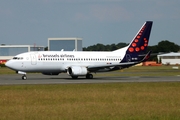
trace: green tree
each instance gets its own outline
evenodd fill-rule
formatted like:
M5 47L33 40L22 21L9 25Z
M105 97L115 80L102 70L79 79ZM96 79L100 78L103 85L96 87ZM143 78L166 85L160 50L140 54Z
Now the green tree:
M176 44L167 40L166 40L159 42L157 46L157 50L160 52L178 52L179 50L179 46Z
M119 49L128 45L129 44L123 43L113 44L109 45L105 45L98 43L98 44L90 46L86 47L88 48L85 47L84 46L83 51L111 51Z
M116 45L118 49L121 48L122 48L128 45L127 43L119 43Z
M164 53L169 52L176 52L180 50L180 46L172 42L167 41L169 40L165 40L160 42L159 41L158 45L150 46L147 47L147 51L150 51L151 49L152 53L166 52ZM98 44L86 47L83 48L83 51L111 51L119 49L124 47L128 45L127 43L121 43L108 45L104 45L99 43ZM152 57L151 60L152 60L156 59L156 55L155 57Z

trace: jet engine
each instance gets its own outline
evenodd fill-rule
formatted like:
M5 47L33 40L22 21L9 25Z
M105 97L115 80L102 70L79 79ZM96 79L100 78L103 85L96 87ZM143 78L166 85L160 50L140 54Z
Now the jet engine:
M68 74L72 76L81 76L82 74L82 76L87 74L88 72L88 71L86 67L76 66L71 66L73 67L69 67L67 71Z

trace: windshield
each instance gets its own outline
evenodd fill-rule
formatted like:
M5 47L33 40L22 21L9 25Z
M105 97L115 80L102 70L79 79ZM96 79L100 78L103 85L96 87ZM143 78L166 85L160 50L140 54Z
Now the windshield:
M22 60L24 58L22 57L13 57L14 60Z

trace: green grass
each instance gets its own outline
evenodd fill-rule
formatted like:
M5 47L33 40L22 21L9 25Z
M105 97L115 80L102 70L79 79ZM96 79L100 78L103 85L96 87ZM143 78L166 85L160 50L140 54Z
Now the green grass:
M15 71L12 70L6 67L0 67L0 75L3 74L15 74Z
M126 83L92 84L72 84L50 85L20 85L0 86L0 119L5 120L9 119L10 120L24 119L28 120L35 119L45 119L54 120L58 119L67 120L77 120L81 119L82 120L87 119L92 120L106 120L110 119L115 120L143 120L141 119L150 120L180 120L180 82L165 82L163 83Z

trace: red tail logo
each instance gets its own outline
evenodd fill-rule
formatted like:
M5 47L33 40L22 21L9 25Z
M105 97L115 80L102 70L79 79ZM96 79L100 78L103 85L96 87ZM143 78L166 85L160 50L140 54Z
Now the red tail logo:
M152 22L148 21L147 21L140 30L134 38L133 40L130 44L129 49L128 47L128 52L132 53L135 52L143 52L145 51L147 46L148 46L150 31L151 31Z

